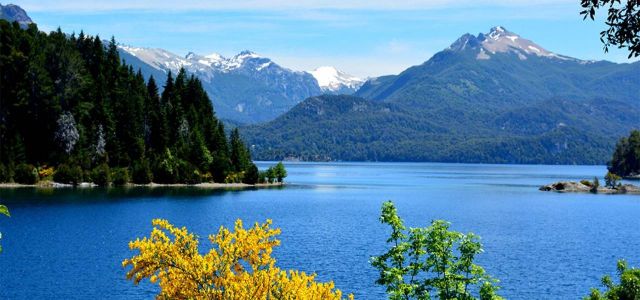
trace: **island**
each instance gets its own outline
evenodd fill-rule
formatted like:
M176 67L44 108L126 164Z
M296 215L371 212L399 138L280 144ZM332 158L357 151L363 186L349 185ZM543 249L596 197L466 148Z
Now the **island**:
M562 181L546 185L540 187L539 190L544 191L548 191L564 193L583 193L606 194L636 194L640 195L640 187L630 184L621 184L614 187L599 186L595 187L591 182L584 180L580 182L570 181ZM588 182L592 184L588 184Z

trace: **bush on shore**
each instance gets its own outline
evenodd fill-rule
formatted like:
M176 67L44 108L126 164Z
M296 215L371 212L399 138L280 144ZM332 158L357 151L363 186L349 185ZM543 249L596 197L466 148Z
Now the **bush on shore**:
M29 164L22 163L17 166L15 171L14 178L14 182L22 184L33 184L37 183L38 179L38 171L33 165Z

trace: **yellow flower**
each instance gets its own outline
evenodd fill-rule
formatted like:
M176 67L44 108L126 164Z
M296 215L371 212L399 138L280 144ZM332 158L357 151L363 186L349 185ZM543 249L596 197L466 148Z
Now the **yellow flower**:
M241 220L236 220L233 231L221 226L217 234L208 236L213 246L205 255L199 253L197 236L188 232L186 228L176 228L165 220L155 218L152 222L154 227L149 238L137 239L129 243L130 249L139 251L138 255L123 261L123 267L131 267L127 273L127 278L133 280L135 284L146 278L160 286L161 290L156 298L186 299L342 299L342 292L335 288L334 282L320 283L315 281L315 275L310 275L297 271L284 271L275 266L275 260L271 255L274 247L279 245L280 241L275 238L281 230L271 228L271 219L262 224L255 223L251 228L245 229ZM348 299L353 299L353 295L349 295Z

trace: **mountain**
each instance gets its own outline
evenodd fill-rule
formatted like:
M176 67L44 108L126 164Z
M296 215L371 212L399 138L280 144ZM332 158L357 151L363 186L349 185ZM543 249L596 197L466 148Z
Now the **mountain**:
M177 73L180 68L184 68L189 73L198 77L212 100L217 114L222 118L242 123L257 123L271 120L287 111L296 104L308 97L324 93L311 73L295 71L282 67L270 59L249 51L243 51L232 57L226 58L218 54L202 55L190 53L182 57L162 49L143 48L120 45L119 49L123 58L136 69L141 68L145 76L153 75L157 78L164 79L169 71Z
M0 4L0 19L5 20L11 22L17 21L23 29L29 26L28 25L34 23L31 19L27 14L25 10L18 6L13 4L4 5Z
M357 91L364 82L364 80L354 76L345 73L336 69L336 68L328 66L324 66L308 72L314 76L323 92L330 94L352 94Z
M412 161L511 163L603 163L607 161L617 138L640 126L640 63L619 64L603 61L586 61L554 53L500 26L491 29L489 33L476 35L466 34L421 65L411 67L400 74L369 79L352 97L314 97L304 101L286 114L264 125L248 127L245 131L256 159L297 158L302 159ZM374 111L335 110L335 106L361 106L386 105L392 114ZM310 106L320 113L312 118L300 112Z

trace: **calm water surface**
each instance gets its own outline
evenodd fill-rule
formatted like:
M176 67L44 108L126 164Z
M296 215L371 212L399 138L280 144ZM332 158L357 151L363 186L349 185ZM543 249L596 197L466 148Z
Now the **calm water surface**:
M383 252L387 231L378 221L381 202L393 199L408 226L425 226L433 219L447 219L460 231L471 231L481 236L486 250L478 259L489 273L501 280L501 294L510 299L579 299L588 293L590 287L599 286L599 276L615 272L616 259L625 258L633 265L640 266L640 197L619 195L562 194L539 192L537 186L557 180L591 178L606 172L603 166L545 166L366 163L287 163L290 185L285 188L242 191L204 191L192 188L174 189L137 189L37 191L26 189L0 191L0 202L9 205L12 218L0 218L3 252L0 256L0 299L151 299L158 291L148 283L136 287L125 279L121 261L133 254L126 246L129 240L150 234L152 218L166 218L176 225L185 226L202 236L215 232L220 225L231 226L237 217L248 223L271 218L282 231L282 245L274 252L279 266L317 273L319 280L334 280L339 288L361 299L384 299L384 290L374 284L377 274L368 264L369 257Z

